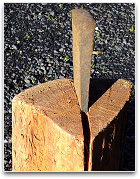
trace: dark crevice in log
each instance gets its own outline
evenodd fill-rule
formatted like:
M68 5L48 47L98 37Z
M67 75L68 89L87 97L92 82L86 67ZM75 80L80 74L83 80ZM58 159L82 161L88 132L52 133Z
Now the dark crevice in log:
M86 114L86 113L81 111L81 116L83 129L84 141L84 171L88 171L89 161L89 152L90 138L90 130L89 125L88 118Z
M92 79L91 77L90 81L89 94L89 99L88 108L90 108L103 94L118 80L114 79Z

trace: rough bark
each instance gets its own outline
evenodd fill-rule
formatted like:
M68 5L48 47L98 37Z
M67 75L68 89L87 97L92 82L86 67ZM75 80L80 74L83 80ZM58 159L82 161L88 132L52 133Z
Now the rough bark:
M13 170L16 171L79 171L84 170L84 141L83 132L80 114L80 110L78 106L77 100L71 80L67 80L58 80L42 84L29 89L22 92L13 99L12 104L13 124L12 137L13 141L12 144Z

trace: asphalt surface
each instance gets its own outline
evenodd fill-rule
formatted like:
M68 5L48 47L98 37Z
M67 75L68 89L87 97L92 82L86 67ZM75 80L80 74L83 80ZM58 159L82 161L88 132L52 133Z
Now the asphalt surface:
M8 3L4 5L4 171L12 171L12 153L11 155L12 147L11 141L12 133L12 110L11 101L15 95L28 88L47 81L64 78L73 78L72 47L72 23L71 10L77 8L86 8L91 14L96 22L94 45L94 51L101 51L100 53L92 56L91 78L98 78L115 79L122 78L133 82L133 92L130 103L125 141L124 153L122 167L122 171L135 171L135 4L131 3L121 4L92 3L78 4L74 3L58 4L34 4Z

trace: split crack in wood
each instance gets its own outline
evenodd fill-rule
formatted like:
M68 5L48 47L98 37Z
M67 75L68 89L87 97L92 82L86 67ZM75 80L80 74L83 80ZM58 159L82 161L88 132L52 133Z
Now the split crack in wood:
M89 155L90 151L90 131L88 117L85 112L82 112L81 110L81 117L83 129L84 141L84 171L88 171L89 167L89 159L90 153Z

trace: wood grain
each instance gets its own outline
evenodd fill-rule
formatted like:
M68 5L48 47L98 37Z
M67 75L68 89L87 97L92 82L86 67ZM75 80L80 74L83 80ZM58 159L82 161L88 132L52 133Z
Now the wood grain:
M73 81L68 79L60 79L41 84L28 89L15 96L12 102L12 165L13 171L84 171L85 169L89 171L94 170L119 170L121 161L122 149L126 121L127 119L127 114L128 104L131 93L132 86L130 82L121 79L116 81L98 100L91 105L87 114L87 121L82 121L80 109L74 87ZM87 152L85 156L85 148L88 148ZM97 88L96 84L92 87Z

